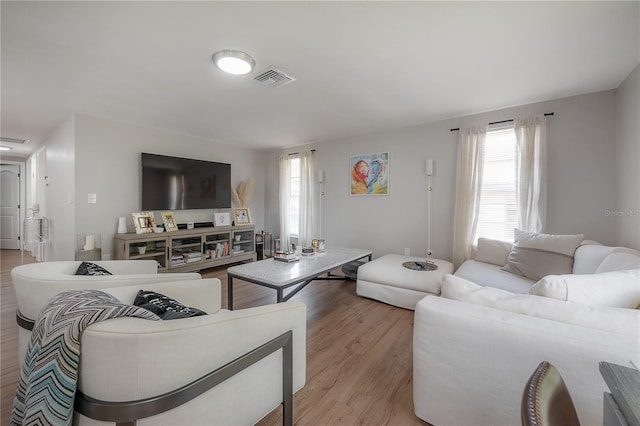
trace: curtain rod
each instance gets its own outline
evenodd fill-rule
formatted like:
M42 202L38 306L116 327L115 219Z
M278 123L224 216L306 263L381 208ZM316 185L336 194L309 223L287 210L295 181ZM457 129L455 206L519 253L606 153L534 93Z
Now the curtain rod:
M290 156L293 155L297 155L300 153L298 152L294 152L292 153L286 154ZM311 149L313 150L309 150L313 153L317 152L316 151L316 149Z
M514 119L506 119L508 120L497 121L488 123L488 125L500 124L514 121ZM554 112L549 112L551 113L544 113L544 116L553 116L554 114ZM451 128L450 131L458 131L461 129L459 128Z

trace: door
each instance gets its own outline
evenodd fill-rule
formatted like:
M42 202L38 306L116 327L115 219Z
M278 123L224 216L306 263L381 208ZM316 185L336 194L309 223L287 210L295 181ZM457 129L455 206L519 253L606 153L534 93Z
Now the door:
M2 164L0 167L0 249L20 249L20 208L19 204L20 196L20 165Z

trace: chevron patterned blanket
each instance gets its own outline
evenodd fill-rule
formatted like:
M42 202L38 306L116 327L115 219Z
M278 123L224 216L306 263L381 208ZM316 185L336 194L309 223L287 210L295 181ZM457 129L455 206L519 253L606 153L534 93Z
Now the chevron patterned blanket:
M123 316L137 317L159 321L159 317L147 310L134 306L123 304L109 294L96 290L80 290L61 293L49 301L36 321L25 358L15 398L11 421L11 425L71 425L80 357L80 334L87 327L96 322Z

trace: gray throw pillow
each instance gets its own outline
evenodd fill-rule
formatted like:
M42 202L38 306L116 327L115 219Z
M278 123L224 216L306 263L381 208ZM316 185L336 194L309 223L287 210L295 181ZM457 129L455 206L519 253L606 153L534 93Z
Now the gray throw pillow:
M515 241L507 260L507 264L501 270L524 276L530 279L537 281L547 275L559 275L572 273L575 250L584 239L584 235L562 235L542 234L515 229Z

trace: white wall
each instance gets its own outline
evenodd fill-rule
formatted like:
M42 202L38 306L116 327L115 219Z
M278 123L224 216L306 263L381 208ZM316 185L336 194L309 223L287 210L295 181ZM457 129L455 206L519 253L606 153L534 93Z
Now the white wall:
M234 147L202 138L159 129L142 127L86 115L76 115L76 175L75 184L77 197L75 234L101 233L103 258L112 253L112 240L118 224L118 217L125 216L130 227L134 227L131 213L141 210L140 188L141 184L140 153L144 152L222 162L231 164L233 187L241 180L254 177L256 181L256 190L249 206L257 230L264 229L264 165L263 156L260 152ZM178 223L212 221L213 210L186 210L174 212ZM97 204L88 204L88 193L97 193ZM155 217L161 224L161 215L156 211Z
M617 120L616 149L616 179L617 195L613 216L609 216L609 221L616 221L616 244L633 248L640 249L640 67L638 65L617 90L616 97L616 116Z
M46 260L68 260L73 259L75 248L75 212L74 208L75 196L74 186L75 174L74 168L75 156L75 116L70 116L41 143L46 146L46 182L44 190L45 200L40 213L50 219L52 239L51 249L46 256Z
M404 248L410 248L412 254L423 256L426 251L426 190L425 159L435 159L432 199L432 247L436 258L451 259L455 189L455 167L458 132L451 132L449 128L464 127L517 117L521 117L553 111L555 116L548 118L548 213L546 233L585 233L586 237L610 244L615 243L615 223L604 216L603 211L615 204L615 91L598 93L549 101L406 128L338 140L316 145L317 168L326 170L325 194L322 198L322 236L329 246L352 246L372 249L375 257L389 253L403 253ZM390 195L375 197L350 197L349 192L349 159L352 155L388 151L390 155ZM278 231L277 180L277 156L280 152L271 152L267 159L267 191L266 206L267 228L274 233Z

